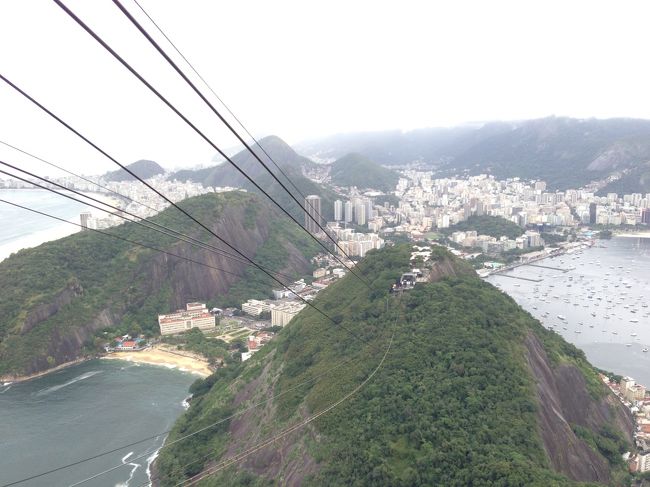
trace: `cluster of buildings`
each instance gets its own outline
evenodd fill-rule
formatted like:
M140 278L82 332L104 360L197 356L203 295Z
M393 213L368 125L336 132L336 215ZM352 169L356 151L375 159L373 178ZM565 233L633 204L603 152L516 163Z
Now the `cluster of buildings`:
M600 376L603 381L619 398L630 411L635 419L636 429L634 433L634 439L638 451L627 458L631 471L642 473L650 471L650 397L647 393L645 386L636 383L634 379L630 377L623 377L618 384L602 374Z
M80 212L80 224L85 229L104 229L124 223L123 216L130 214L143 218L151 217L168 207L169 203L158 196L138 181L105 182L98 178L98 183L109 190L105 190L86 182L70 181L68 186L80 191L99 193L105 201L120 209L109 212L102 212L98 210ZM214 192L232 191L237 188L225 187L206 187L199 183L189 181L183 182L167 180L165 175L158 175L147 180L150 183L175 203L191 197ZM122 197L114 193L119 193Z
M334 222L352 223L361 226L368 224L370 228L379 225L375 230L381 229L381 220L377 221L378 214L375 208L374 202L371 198L358 196L354 196L346 202L337 199L334 203Z
M376 233L358 233L353 229L340 227L339 222L331 222L326 226L331 235L335 236L338 244L337 253L341 256L347 255L351 257L356 256L363 258L369 250L378 249L382 248L385 244L384 240Z
M484 252L490 254L497 254L506 251L517 249L521 249L536 248L544 246L544 241L539 233L535 231L527 231L521 236L514 239L509 239L505 236L497 238L486 235L478 235L476 231L460 231L454 232L449 236L451 241L467 248L479 248Z
M104 347L107 352L116 352L139 351L144 349L148 347L149 345L143 337L132 337L127 334L127 335L115 337L112 342L112 343Z
M460 179L454 178L433 179L432 172L405 171L397 186L396 194L400 199L399 207L395 209L395 216L399 223L399 231L419 233L434 229L447 228L474 215L489 215L502 217L521 226L574 226L582 223L616 225L645 223L650 222L650 194L639 194L619 195L612 193L602 197L596 196L594 189L586 188L549 192L544 181L524 181L518 178L498 180L492 176L482 175Z

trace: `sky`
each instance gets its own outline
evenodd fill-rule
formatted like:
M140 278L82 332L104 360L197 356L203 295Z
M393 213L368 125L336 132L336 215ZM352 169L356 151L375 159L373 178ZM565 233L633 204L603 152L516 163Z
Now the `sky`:
M650 3L643 1L466 1L256 1L138 0L234 112L256 136L276 134L290 143L343 132L451 126L474 121L531 119L548 116L650 118L650 103L646 103L650 74L646 48L650 45ZM1 0L0 7L0 68L2 73L124 164L143 158L155 160L168 169L209 164L217 152L146 89L51 0ZM160 90L218 146L224 150L236 148L237 142L110 0L62 0ZM116 166L56 123L0 81L0 139L74 171L97 175ZM0 145L0 159L52 176L61 174ZM131 0L121 1L170 54L174 52ZM220 111L225 109L198 83Z

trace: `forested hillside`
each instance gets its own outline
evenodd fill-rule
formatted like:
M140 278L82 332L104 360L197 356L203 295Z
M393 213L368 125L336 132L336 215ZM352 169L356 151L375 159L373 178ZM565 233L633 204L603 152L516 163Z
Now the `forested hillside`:
M514 239L520 236L524 233L524 229L516 224L504 218L486 215L472 215L467 220L458 223L444 230L444 233L448 235L456 231L476 231L480 235L486 235L498 238L505 236L510 239Z
M402 486L425 485L464 486L578 486L580 481L620 485L626 474L620 454L630 448L632 424L619 402L608 393L580 351L540 325L505 294L474 276L472 270L443 250L433 251L432 281L399 296L387 295L388 286L409 266L410 246L403 245L370 252L360 267L371 282L370 291L349 275L320 294L314 303L333 317L334 324L307 308L267 346L242 366L225 368L193 386L194 397L189 411L180 418L167 441L176 443L164 449L155 465L154 482L169 487L197 475L198 485L257 485ZM309 420L368 380L367 384L341 404L313 421ZM570 409L578 401L582 415ZM294 432L289 428L306 423ZM180 437L201 431L185 440Z
M89 231L18 252L0 263L0 377L33 373L76 358L93 347L93 336L97 331L119 325L132 325L148 333L157 333L157 315L184 306L187 301L223 299L233 303L240 299L268 297L275 284L269 277L236 261L129 223L107 230L111 234L159 248L224 270L228 273L196 264ZM295 225L255 195L235 192L199 196L181 202L184 208L226 240L234 243L246 254L262 261L267 268L298 276L311 271L310 258L321 248ZM217 240L171 207L152 219L157 222L216 246L223 247Z
M331 183L338 186L355 186L361 189L377 189L385 192L389 192L395 189L399 176L396 172L385 168L360 154L356 153L351 153L337 160L331 165L330 174Z

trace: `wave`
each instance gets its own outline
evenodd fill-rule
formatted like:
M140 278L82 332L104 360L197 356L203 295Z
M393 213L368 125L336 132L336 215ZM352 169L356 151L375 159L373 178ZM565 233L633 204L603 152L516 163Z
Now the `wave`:
M181 404L182 406L185 410L188 410L190 406L190 401L193 396L193 394L190 394L183 400Z
M129 487L129 484L133 478L137 469L141 466L140 464L131 462L127 462L128 458L130 458L135 452L130 452L121 459L122 464L129 465L133 467L130 472L129 478L124 482L115 483L115 487Z
M6 388L0 391L0 394L3 394L9 390L9 389L13 386L9 385L7 386L6 387Z
M82 380L84 380L98 374L102 373L102 371L89 371L79 376L64 383L40 390L34 395L39 396L44 396L50 394L66 387Z

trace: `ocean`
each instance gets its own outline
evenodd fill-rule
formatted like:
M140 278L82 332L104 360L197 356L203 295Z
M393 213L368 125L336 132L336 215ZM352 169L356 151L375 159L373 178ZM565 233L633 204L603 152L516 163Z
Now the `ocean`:
M50 240L58 239L79 231L79 227L68 224L9 205L5 203L0 203L0 261L17 251L24 248L33 247ZM79 224L79 214L89 208L85 205L40 189L0 189L0 199L6 200L38 210Z
M8 483L95 455L167 431L184 410L183 401L188 395L188 387L198 376L162 367L135 364L128 362L98 359L82 363L30 381L0 386L0 486ZM105 470L118 466L114 471L82 484L86 486L140 486L148 481L147 468L166 437L162 434L157 437L87 462L17 485L50 487L71 485Z
M642 384L650 387L650 238L616 237L610 240L601 240L593 247L580 252L542 260L534 264L561 269L557 270L523 265L511 271L507 275L539 280L539 282L509 278L501 275L492 275L487 280L507 293L548 328L552 328L568 341L583 350L591 363L597 367L622 375L629 375Z

